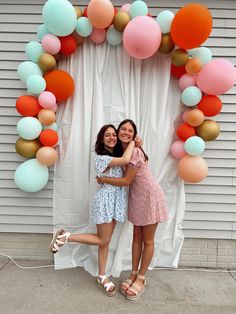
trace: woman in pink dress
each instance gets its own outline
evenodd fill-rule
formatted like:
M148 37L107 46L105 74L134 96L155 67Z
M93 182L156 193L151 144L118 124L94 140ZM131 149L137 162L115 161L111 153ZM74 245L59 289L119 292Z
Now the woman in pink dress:
M126 170L124 178L110 178L106 177L98 178L98 183L105 183L118 186L129 186L128 211L128 219L134 226L133 231L132 254L132 270L130 276L121 284L120 289L121 293L125 295L127 299L132 300L138 299L145 289L146 282L145 278L145 274L151 262L154 252L154 238L158 223L168 221L168 212L163 191L158 183L151 173L148 164L148 158L144 151L140 148L134 147L131 159ZM126 119L119 124L118 131L118 137L124 150L127 146L135 137L137 133L137 128L132 120Z

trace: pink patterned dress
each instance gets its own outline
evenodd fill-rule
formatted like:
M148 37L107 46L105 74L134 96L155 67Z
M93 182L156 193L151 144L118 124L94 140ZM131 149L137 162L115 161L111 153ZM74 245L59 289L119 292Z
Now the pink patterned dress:
M128 210L128 218L131 223L137 226L143 226L156 223L162 222L166 222L168 219L168 211L163 190L151 173L148 164L145 160L144 154L141 149L135 147L133 151L132 157L128 167L133 167L138 170L135 177L133 181L129 187Z

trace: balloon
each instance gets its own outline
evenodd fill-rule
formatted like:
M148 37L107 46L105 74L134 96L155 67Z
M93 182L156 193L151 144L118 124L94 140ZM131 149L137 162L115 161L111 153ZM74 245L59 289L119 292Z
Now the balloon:
M38 28L37 33L38 39L41 41L44 36L48 34L50 34L50 32L44 24L41 24Z
M42 145L46 146L50 146L51 147L56 145L58 141L58 136L57 132L52 129L46 129L41 132L39 139Z
M161 41L161 33L159 25L151 17L145 16L138 16L131 20L126 27L123 34L123 44L126 51L129 55L135 58L140 59L144 59L149 57L153 55L158 49L160 45Z
M171 74L177 78L179 78L186 73L185 66L176 66L172 64L171 65Z
M105 29L101 29L93 28L93 30L90 36L90 40L94 43L97 44L101 44L106 38L106 33Z
M167 54L171 52L175 47L175 45L171 38L170 34L162 34L161 42L160 46L158 50L159 51L164 54Z
M51 54L53 55L58 53L60 51L61 47L61 43L58 37L52 34L46 34L42 39L42 46L46 53Z
M189 56L187 51L182 49L176 49L172 54L172 64L174 64L176 66L182 66L186 64L189 59Z
M182 93L181 95L181 99L183 103L187 106L196 106L194 105L198 104L202 97L202 93L200 89L198 87L194 86L188 86L190 87L185 88Z
M184 142L179 140L175 141L171 146L171 152L172 156L178 159L182 157L186 154L186 152L184 148Z
M191 86L195 86L196 84L196 77L188 74L187 73L183 75L182 75L179 80L178 85L179 83L179 87L182 91L183 90L188 87Z
M101 28L103 29L111 25L112 22L114 17L114 8L112 4L109 0L93 0L89 2L87 11L88 17L90 21L93 26L100 29Z
M79 8L81 7L76 7L78 6L74 7L76 13L77 19L83 16L83 13L81 9Z
M196 156L202 154L204 152L205 148L205 143L201 137L195 136L191 136L193 137L189 137L184 144L184 148L186 152L190 155Z
M43 130L50 129L51 129L55 131L59 130L58 129L58 127L55 121L54 123L51 123L53 124L46 126L47 125L43 125Z
M46 87L46 83L43 77L39 75L35 74L34 74L30 76L29 76L26 82L27 89L29 93L35 94L39 94L44 91Z
M131 6L131 4L129 3L125 3L127 4L122 5L120 10L125 12L129 12L129 10Z
M67 35L69 36L61 37L59 38L61 43L61 48L60 52L64 55L67 56L73 54L76 50L77 46L77 42L75 38L71 35Z
M30 41L26 46L25 51L28 58L32 61L36 63L38 60L41 54L45 52L44 51L42 45L39 43L34 41Z
M183 112L182 117L182 121L186 123L187 123L187 117L188 113L192 110L191 109L187 109L187 110Z
M18 98L16 102L16 108L18 112L19 113L24 116L32 116L32 117L36 116L41 108L39 103L37 99L33 96L29 95L23 95Z
M41 107L48 109L51 109L54 105L55 107L56 102L56 99L54 94L48 91L45 91L41 93L38 97L38 101Z
M202 64L200 60L198 58L194 57L190 59L189 59L186 64L185 66L186 70L187 73L191 75L198 74L196 73L200 72L201 68L202 68Z
M188 50L188 52L192 57L196 57L197 58L201 61L202 65L204 65L208 63L212 60L212 54L209 48L205 47L198 47L200 48L196 48Z
M37 151L36 158L39 163L45 166L50 166L54 164L56 162L57 158L58 155L56 150L54 148L50 147L44 146Z
M15 145L16 152L23 157L30 158L35 158L37 152L42 146L39 140L38 139L30 140L26 140L22 138L18 138Z
M85 7L83 14L83 16L88 17L87 11L88 7Z
M128 23L130 22L131 18L129 14L127 12L123 11L119 11L115 16L113 22L113 24L116 30L120 32L123 32Z
M236 70L231 62L227 60L223 59L214 59L203 67L201 71L198 73L197 80L197 85L204 93L212 95L218 95L223 94L232 88L236 82Z
M38 61L39 67L40 65L41 70L45 72L53 70L56 66L56 59L51 55L47 53L43 53L40 57Z
M132 19L138 16L146 16L148 12L148 8L145 2L144 1L136 0L138 1L134 1L131 5L129 9L130 17L131 15Z
M207 141L211 141L215 139L216 139L220 132L220 128L216 121L210 120L205 120L201 125L196 128L196 134L204 140Z
M48 169L47 167L42 165L35 159L31 159L27 161L26 161L19 166L18 167L15 172L14 179L14 181L17 187L23 191L28 192L37 192L44 188L46 185L48 181L49 175Z
M191 125L190 127L187 123L183 123L177 127L176 132L177 135L180 140L184 141L188 138L195 135L195 130Z
M90 21L87 17L82 17L77 20L76 29L76 31L80 36L85 37L89 36L92 33L93 27Z
M172 22L171 27L171 36L176 45L184 49L189 49L197 47L201 45L209 36L211 32L212 28L212 17L210 12L204 5L196 3L191 3L186 5L177 12Z
M208 172L208 167L206 161L200 156L194 156L184 155L180 160L177 167L178 173L181 178L185 181L191 183L195 183L199 182L205 178L207 176Z
M73 79L67 72L60 70L55 70L48 73L44 76L46 83L46 90L52 92L55 96L58 102L67 100L73 94L74 90L74 83Z
M163 10L165 11L160 12L157 17L156 20L160 27L161 31L163 34L170 33L171 28L171 24L173 20L174 16L174 15L171 11L167 10Z
M190 125L194 127L198 126L202 124L204 120L204 115L202 111L197 109L193 109L193 110L188 111L186 117L186 122Z
M204 115L209 117L217 115L221 110L222 108L222 102L219 97L218 97L214 95L204 95L201 100L198 104L197 106L199 110L201 110L204 114Z
M58 107L56 103L52 108L49 108L53 111L56 112L57 111L57 107Z
M73 6L69 1L65 0L50 0L45 3L45 4L42 11L42 16L44 23L51 33L52 33L59 36L66 36L72 33L76 27L77 17L76 13Z
M113 25L109 27L106 33L106 39L109 44L113 46L117 46L121 44L122 42L122 33L117 31L114 27Z
M56 121L56 117L54 111L51 111L53 110L43 108L43 109L40 110L38 116L39 121L44 125L50 125Z
M17 124L17 132L21 138L28 140L32 140L38 137L42 130L42 126L39 120L33 117L25 117L21 119L20 119Z
M25 83L30 75L37 74L42 76L42 72L38 65L36 63L29 61L25 61L21 63L20 64L17 69L20 80L24 82Z

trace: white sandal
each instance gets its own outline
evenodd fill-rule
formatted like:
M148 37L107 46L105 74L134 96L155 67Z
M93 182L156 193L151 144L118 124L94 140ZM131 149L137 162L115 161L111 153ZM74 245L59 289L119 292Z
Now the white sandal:
M107 278L106 275L99 275L97 279L98 285L99 287L104 289L104 293L108 296L111 297L115 295L116 293L116 289L114 283L110 281L104 284L104 281L109 278ZM113 286L115 290L109 291Z
M127 279L123 281L120 285L120 286L119 290L122 295L126 295L126 291L131 287L134 281L130 280L132 279L127 278ZM133 275L138 275L138 271L132 270L131 273ZM127 289L122 288L124 287Z
M68 239L71 234L71 233L65 231L65 230L61 228L56 231L50 244L49 249L53 254L57 253L60 248L66 243L68 242ZM64 238L66 238L62 241L60 240Z
M126 298L129 300L133 301L139 299L139 298L145 290L146 281L145 276L143 276L139 274L137 277L138 278L143 280L144 281L142 286L141 286L134 282L128 290L134 293L134 295L128 295L126 292Z

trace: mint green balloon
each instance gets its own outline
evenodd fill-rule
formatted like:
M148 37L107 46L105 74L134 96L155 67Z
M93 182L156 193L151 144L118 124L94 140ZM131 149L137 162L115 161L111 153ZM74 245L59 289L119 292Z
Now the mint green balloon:
M37 35L39 40L42 41L42 39L45 35L50 34L52 33L47 29L48 28L44 25L46 24L41 24L38 28Z
M42 130L42 125L38 119L33 117L24 117L19 120L17 124L17 132L19 135L21 137L26 140L32 140L37 138L40 134Z
M185 141L184 146L185 151L190 155L195 156L199 155L203 153L205 149L205 143L203 139L197 136L191 136Z
M31 159L22 163L16 170L14 176L14 181L16 186L23 191L28 192L37 192L44 188L46 185L48 181L49 177L49 172L47 167L42 165L35 159Z
M165 11L160 12L157 17L156 20L160 27L163 34L169 33L171 29L171 25L173 18L174 20L174 15L171 11L167 10L163 10Z
M43 130L47 129L51 129L55 131L59 130L58 129L57 123L55 122L50 125L43 125Z
M39 66L35 63L31 61L25 61L21 63L20 63L17 69L18 74L21 81L25 83L27 82L28 77L34 74L36 74L42 76L42 72Z
M89 36L92 33L93 27L91 23L87 17L80 17L77 21L76 27L76 31L80 36L85 37Z
M118 31L113 27L115 26L111 26L111 28L110 26L106 33L106 39L110 45L117 46L121 44L122 42L122 33Z
M28 93L33 94L39 95L41 93L45 90L46 86L46 82L42 76L36 74L32 74L34 75L29 76L26 82L27 89Z
M26 46L25 51L28 58L32 61L36 63L41 55L42 54L44 53L44 49L43 49L41 44L39 42L31 41Z
M197 57L200 61L201 59L201 63L204 65L208 63L212 60L212 54L210 49L206 47L200 47L196 48L188 50L189 55L193 56L191 57Z
M129 14L130 14L132 18L134 18L138 16L146 16L148 12L148 8L145 2L141 0L138 0L134 1L131 5L129 10Z
M197 105L200 101L202 97L202 93L200 89L198 87L194 86L190 86L186 88L185 88L182 93L181 95L181 99L184 104L191 107Z
M76 12L73 6L69 1L65 0L48 0L45 4L42 11L42 15L43 21L48 30L52 33L58 36L66 36L72 33L74 30L76 26L77 18Z

